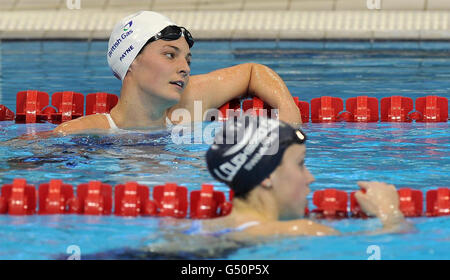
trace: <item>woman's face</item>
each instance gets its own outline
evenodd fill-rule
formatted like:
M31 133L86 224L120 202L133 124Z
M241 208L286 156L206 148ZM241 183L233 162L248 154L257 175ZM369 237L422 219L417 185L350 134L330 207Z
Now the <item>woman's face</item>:
M275 196L279 206L279 210L280 218L288 219L297 218L304 215L304 210L307 205L307 196L310 192L309 185L315 180L313 176L306 167L304 163L306 149L305 145L294 144L287 148L284 153L281 165L277 167L270 177L274 190Z
M191 55L189 47L184 37L180 37L179 39L171 41L166 41L161 39L151 43L146 46L133 62L130 69L138 87L144 92L154 95L163 99L171 100L175 103L179 101L180 97L187 85L189 80Z

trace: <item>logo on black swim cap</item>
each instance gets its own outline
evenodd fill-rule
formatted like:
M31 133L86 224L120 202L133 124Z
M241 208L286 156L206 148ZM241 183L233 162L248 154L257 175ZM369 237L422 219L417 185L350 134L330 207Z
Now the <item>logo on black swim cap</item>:
M280 163L285 150L292 144L297 143L302 144L306 139L305 135L299 130L295 129L289 125L280 121L263 117L258 117L247 115L229 120L225 122L222 128L216 135L214 143L207 152L206 156L208 169L213 177L220 181L225 183L233 189L236 195L247 193L271 174Z
M250 141L254 132L253 122L249 122L249 124L247 128L240 130L244 132L242 139L241 140L238 134L238 139L239 139L237 143L229 142L227 141L226 145L227 144L236 144L223 154L223 156L228 156L235 153L239 151L247 145ZM233 126L226 126L227 130L226 131L232 132L232 133L234 137L234 132L237 133L237 130L234 128L242 128L243 124L238 122L239 123L234 123ZM228 137L227 140L229 139Z

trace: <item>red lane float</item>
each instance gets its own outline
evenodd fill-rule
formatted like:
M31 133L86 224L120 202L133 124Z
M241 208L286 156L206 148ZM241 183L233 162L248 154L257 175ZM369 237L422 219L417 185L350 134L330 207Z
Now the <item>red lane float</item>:
M122 216L156 215L156 206L155 202L149 200L149 191L148 186L140 185L136 182L128 182L124 185L117 185L115 188L115 215Z
M343 99L329 96L311 99L311 121L316 123L327 122L345 121L350 122L378 122L380 119L379 112L378 99L373 97L363 96L354 97L346 99L346 107L347 111L343 111ZM446 97L432 96L421 97L416 99L416 111L413 113L413 101L411 98L399 96L392 96L381 99L381 122L410 122L413 120L420 122L446 122L448 118L448 101ZM251 114L260 116L263 115L271 116L271 107L262 100L257 97L242 101L242 111L246 112L251 109ZM221 120L226 120L231 112L238 111L240 107L239 100L235 99L219 108L223 116ZM299 101L299 97L293 97L295 103L300 111L303 124L309 122L309 104L303 101Z
M8 203L5 197L1 196L0 197L0 214L6 214L8 211Z
M1 191L0 209L0 213L12 215L31 215L35 214L36 210L36 188L32 185L27 185L26 180L18 178L14 180L12 184L6 184L2 186Z
M0 104L0 121L10 121L14 120L15 115L14 114L10 109L5 106Z
M252 99L242 100L242 111L247 112L245 111L252 110L251 114L260 116L264 115L271 116L271 110L274 109L257 97L253 97ZM240 112L241 104L240 105L241 100L237 99L234 99L222 105L219 109L223 117L218 119L224 121L231 116L239 116ZM298 97L293 97L294 101L296 105L299 109L301 113L302 122L309 122L309 102L300 101ZM210 121L210 116L206 118Z
M63 92L58 92L54 93L51 97L51 104L57 108L57 112L50 113L50 117L49 121L53 123L57 124L81 117L84 113L84 94L71 91L65 91Z
M99 92L95 93L91 93L86 96L86 115L96 114L101 113L109 113L112 108L118 103L118 96L111 94L103 92Z
M38 191L39 201L39 209L38 214L65 214L69 213L69 202L74 198L73 187L68 184L63 184L62 180L51 180L50 182L45 184L41 184Z
M213 186L208 184L203 184L201 190L195 191L190 192L190 217L194 219L205 219L228 215L231 211L232 206L230 202L226 201L224 193L218 191L214 191Z
M313 195L313 204L318 207L310 212L316 214L317 218L347 218L347 208L348 196L346 192L333 189L327 189L323 190L315 191Z
M92 181L86 184L82 184L78 185L77 190L77 197L69 202L69 212L73 214L100 215L110 215L112 210L112 189L111 185L105 184L101 182L97 181Z
M416 99L416 108L417 114L413 119L418 122L446 122L448 119L448 102L447 98L436 96L428 96L424 97L420 97Z
M378 122L379 119L378 114L378 101L375 97L361 96L350 98L346 99L346 112L340 113L339 119L349 122Z
M51 100L54 107L48 106L50 98L48 93L34 90L18 91L16 98L16 115L15 119L16 123L36 123L48 121L58 124L64 122L80 117L84 115L84 95L80 93L69 91L57 92L52 95ZM86 97L86 115L101 113L108 113L118 103L118 96L102 92L89 94ZM12 112L7 115L10 118ZM1 110L0 112L0 121L1 120Z
M343 111L343 100L340 98L328 96L324 96L319 98L313 98L311 101L311 120L313 123L326 122L336 122L338 118L338 114Z
M354 97L346 99L346 107L347 111L343 111L343 99L324 95L323 97L311 99L311 121L316 123L341 121L354 122L377 122L380 118L381 122L410 122L414 121L421 122L448 122L448 98L436 96L420 97L416 99L416 111L413 111L413 101L410 97L394 96L382 98L380 102L380 117L378 113L378 98L363 96ZM49 98L47 93L34 90L22 91L17 94L15 119L17 123L32 123L49 121L55 123L61 123L79 117L83 115L83 98L82 94L69 91L53 93L52 98L52 105L58 108L58 113L55 108L48 106ZM231 116L240 115L242 101L242 111L252 110L252 115L266 115L271 118L271 107L257 96L246 100L234 99L226 103L219 108L222 115L216 116L208 115L207 119L225 121ZM118 96L103 92L87 94L86 99L86 115L101 113L108 113L118 103ZM310 110L308 102L300 101L298 97L293 97L294 101L300 111L303 124L309 122L309 114ZM0 104L0 120L11 120L15 114Z
M448 188L439 188L436 190L431 190L427 192L426 196L427 206L426 215L429 216L439 216L450 215L450 189Z
M201 190L191 191L190 196L190 205L187 199L189 190L185 187L172 183L153 187L153 201L150 200L150 192L148 187L134 182L128 182L115 187L115 205L114 214L118 216L168 216L178 218L186 218L188 206L190 210L190 218L197 219L214 218L227 215L231 212L232 207L233 191L229 192L229 201L226 200L224 193L214 190L212 185L203 184ZM74 195L72 186L64 183L60 180L53 180L39 186L39 214L67 214L110 215L112 211L112 186L96 181L92 181L87 184L78 185L76 198ZM423 214L423 196L422 191L408 188L402 188L398 190L399 200L399 207L405 217L436 216L450 215L450 188L439 188L435 190L429 190L426 195L426 210ZM349 216L355 218L367 218L359 206L355 197L355 192L350 192L350 209L347 208L348 196L346 192L335 189L326 189L313 192L313 204L317 207L310 212L317 218L344 218ZM13 184L6 184L2 186L0 200L0 214L21 215L35 215L37 191L33 185L27 185L25 179L14 179ZM305 207L305 215L309 214L309 209Z
M398 190L399 200L399 207L403 214L407 217L417 217L422 216L423 212L423 193L419 190L415 190L408 188L403 188Z
M272 107L271 107L266 103L264 101L257 97L253 97L252 99L243 100L242 104L242 108L243 112L245 112L249 111L250 114L256 116L265 116L269 118L271 117L271 113Z
M392 96L390 97L386 97L381 99L381 122L411 122L412 120L407 116L413 109L413 101L410 97L396 96Z
M48 114L43 112L44 107L49 106L49 97L48 93L35 90L29 90L25 91L17 92L16 101L16 116L15 123L34 123L45 122L48 118Z
M224 121L228 120L229 117L239 116L240 115L241 107L241 103L240 99L234 99L226 103L219 108L221 115L217 116L219 121ZM207 120L211 120L213 121L217 119L211 119L211 117L207 118ZM216 118L216 116L213 117Z
M423 213L423 195L422 191L408 188L402 188L398 190L399 200L399 208L405 217L419 217L424 215L429 216L439 216L450 215L450 189L446 188L440 188L436 190L429 190L426 195L427 207L426 213ZM367 216L361 209L355 197L355 192L351 192L350 197L350 207L351 217L356 218L367 218ZM335 199L338 200L337 196Z
M157 216L169 216L178 218L182 218L186 217L187 213L188 206L187 195L187 188L178 185L174 183L166 183L165 185L155 186L153 192L153 198L156 203L157 207Z
M302 123L306 123L309 122L309 103L304 101L300 101L298 97L293 97L296 104L296 105L300 111L302 122Z

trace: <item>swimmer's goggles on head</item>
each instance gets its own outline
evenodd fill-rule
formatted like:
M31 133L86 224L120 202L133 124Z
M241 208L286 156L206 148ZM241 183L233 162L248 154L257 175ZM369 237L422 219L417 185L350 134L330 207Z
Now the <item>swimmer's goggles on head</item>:
M154 36L150 38L144 46L150 43L160 39L168 41L176 40L180 38L183 35L191 49L194 44L194 40L191 34L186 28L177 26L175 25L170 25L165 28L159 32Z
M280 141L279 144L280 147L287 147L293 144L305 144L307 137L305 133L300 129L294 129L287 135L283 135L282 139L278 140Z

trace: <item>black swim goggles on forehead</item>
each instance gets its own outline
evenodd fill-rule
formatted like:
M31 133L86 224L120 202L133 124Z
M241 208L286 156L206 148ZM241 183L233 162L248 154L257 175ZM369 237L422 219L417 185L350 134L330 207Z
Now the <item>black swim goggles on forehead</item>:
M194 40L191 34L186 28L177 26L175 25L170 25L165 28L149 39L146 44L147 44L160 39L168 41L176 40L178 39L183 35L191 49L194 44Z
M305 143L307 139L306 134L300 129L294 129L293 128L292 133L290 133L282 139L280 139L280 146L289 146L293 144L305 144Z

